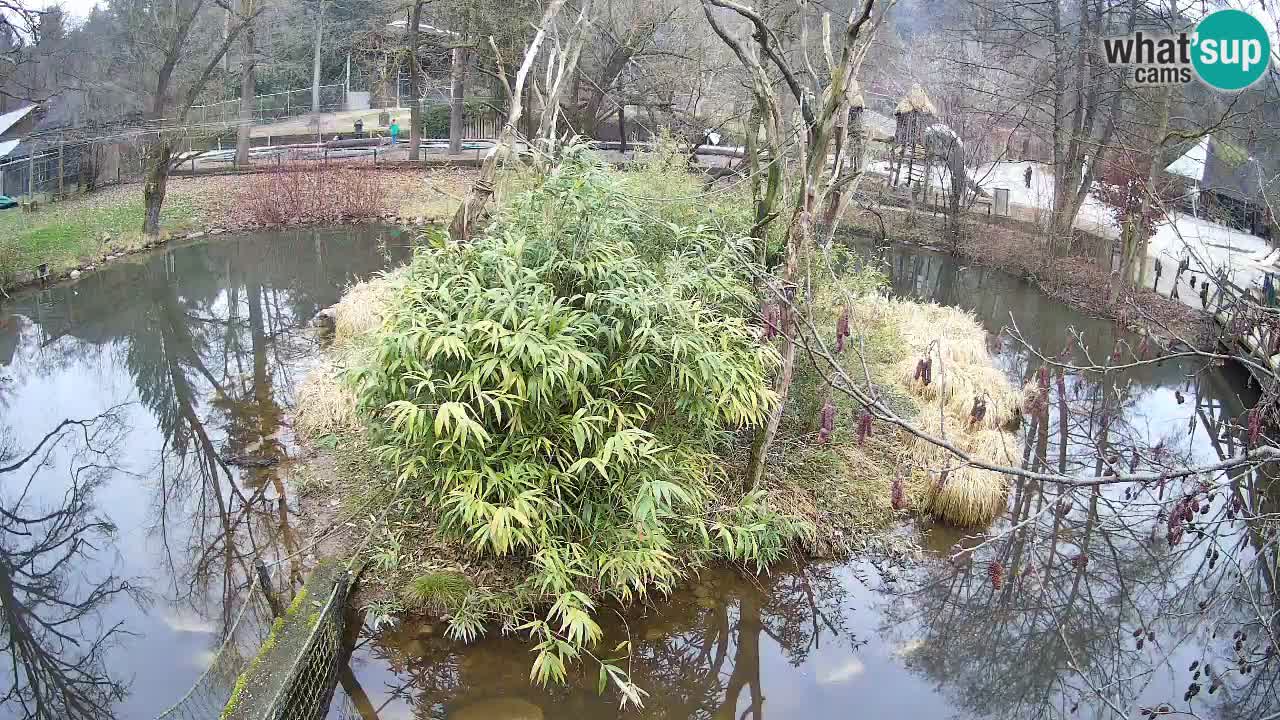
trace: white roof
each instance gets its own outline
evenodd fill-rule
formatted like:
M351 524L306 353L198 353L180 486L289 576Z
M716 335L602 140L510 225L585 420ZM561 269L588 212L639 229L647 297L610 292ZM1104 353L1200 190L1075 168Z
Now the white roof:
M15 139L12 140L0 142L0 158L4 158L14 150L19 144L21 140Z
M1164 170L1168 173L1185 177L1198 181L1202 180L1204 175L1210 139L1207 135L1197 144L1167 166Z
M34 104L0 115L0 135L2 135L38 106Z

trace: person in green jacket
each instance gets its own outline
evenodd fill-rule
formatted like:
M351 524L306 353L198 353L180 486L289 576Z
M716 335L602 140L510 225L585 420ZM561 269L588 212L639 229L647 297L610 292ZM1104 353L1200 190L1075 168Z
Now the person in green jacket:
M400 133L400 128L398 124L398 119L393 119L389 129L392 144L398 143L398 137Z

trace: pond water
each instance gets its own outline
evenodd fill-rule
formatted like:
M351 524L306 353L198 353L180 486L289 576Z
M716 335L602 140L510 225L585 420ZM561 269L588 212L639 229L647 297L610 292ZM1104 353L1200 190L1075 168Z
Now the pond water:
M1001 535L961 533L923 524L903 530L927 549L923 561L909 569L867 562L789 566L761 576L709 571L664 603L606 615L607 646L631 638L633 677L649 693L644 710L619 711L615 697L597 695L595 671L574 673L566 686L540 689L528 684L529 647L496 635L466 646L442 638L443 626L418 623L359 636L329 717L396 718L726 718L845 717L1100 718L1160 704L1200 716L1264 718L1280 709L1277 666L1254 616L1275 611L1275 550L1261 524L1229 521L1243 503L1251 514L1266 512L1265 476L1245 472L1206 505L1205 532L1170 548L1154 496L1175 488L1078 490L1060 510L1058 491L1016 483ZM8 656L0 671L0 718L97 717L148 720L180 698L202 670L238 608L256 556L273 563L297 555L292 492L266 463L289 456L291 387L320 349L306 322L352 281L406 256L408 239L386 229L282 232L179 246L123 262L70 285L18 296L0 306L0 444L0 470L38 451L17 470L0 474L0 591ZM1143 467L1180 460L1214 461L1240 450L1239 434L1228 427L1255 398L1242 372L1169 360L1114 380L1069 373L1047 412L1024 423L1024 465L1096 471L1100 446L1127 459L1136 447ZM1078 332L1095 358L1108 356L1117 340L1136 341L1107 322L1082 317L1015 278L908 246L860 247L864 261L883 265L896 292L969 308L994 333L1015 319L1028 342L1057 352ZM1034 379L1040 364L1015 340L992 341L1001 366L1019 383ZM70 689L75 703L48 705L49 688ZM1212 663L1211 675L1195 679L1191 662ZM306 568L283 562L295 587ZM1184 702L1188 683L1199 681L1203 690Z
M17 295L0 307L0 468L16 464L35 449L29 462L0 475L0 591L7 648L0 676L0 718L153 718L184 694L204 668L243 598L252 561L258 555L269 561L290 554L291 498L271 468L243 468L232 464L239 457L269 462L287 455L291 442L286 420L294 384L320 345L306 325L318 310L337 301L346 284L407 256L406 238L394 231L338 229L274 233L176 246L120 261L75 283ZM65 419L83 423L58 428Z

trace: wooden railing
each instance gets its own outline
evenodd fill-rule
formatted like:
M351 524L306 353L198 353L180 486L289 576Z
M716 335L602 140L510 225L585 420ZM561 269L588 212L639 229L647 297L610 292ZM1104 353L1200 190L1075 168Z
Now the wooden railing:
M1259 362L1272 371L1280 369L1280 364L1275 360L1280 353L1280 308L1268 307L1265 300L1257 291L1245 289L1229 281L1219 279L1209 297L1214 319L1220 330L1219 338L1230 348L1238 352L1242 350L1248 353L1254 361Z

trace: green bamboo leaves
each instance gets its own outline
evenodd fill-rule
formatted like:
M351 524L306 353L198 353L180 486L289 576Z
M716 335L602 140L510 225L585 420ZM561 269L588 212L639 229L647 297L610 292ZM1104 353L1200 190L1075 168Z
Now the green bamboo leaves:
M539 682L563 681L567 666L601 637L593 615L597 596L628 601L651 591L669 591L689 567L714 556L762 564L778 558L803 527L769 510L763 494L734 500L716 454L733 430L762 422L777 401L768 381L778 357L759 341L742 313L752 292L726 251L732 244L709 229L658 220L625 195L618 177L589 160L572 159L502 209L484 237L464 247L439 244L418 251L365 364L351 373L362 409L375 423L382 439L380 454L437 518L441 531L480 556L514 556L531 564L529 580L515 593L529 599L516 626L538 643L532 677ZM473 638L504 601L475 587L454 611L455 635ZM681 249L665 258L646 255L646 244L655 233ZM602 677L619 672L610 664Z

